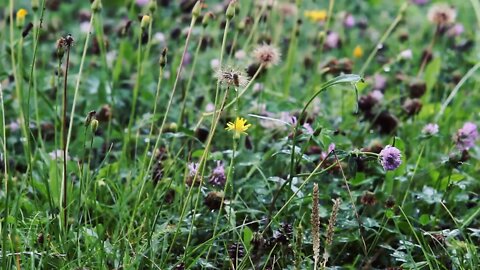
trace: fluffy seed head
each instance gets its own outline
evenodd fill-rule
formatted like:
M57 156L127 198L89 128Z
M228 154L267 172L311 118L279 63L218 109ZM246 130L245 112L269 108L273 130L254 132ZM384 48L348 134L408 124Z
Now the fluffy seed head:
M281 53L279 49L275 46L265 44L257 46L254 50L253 53L254 58L257 62L265 67L268 67L277 65L280 61Z
M429 10L427 16L429 21L439 26L443 26L452 24L455 20L457 14L455 9L451 6L447 4L443 3L439 3L432 6Z
M461 129L458 130L454 137L454 140L458 149L461 151L467 150L475 146L475 143L479 136L476 124L475 124L471 122L466 122Z
M227 87L241 88L245 87L247 85L249 81L248 77L244 71L239 70L232 67L224 67L226 68L222 68L218 69L215 73L215 76L220 83L229 86Z

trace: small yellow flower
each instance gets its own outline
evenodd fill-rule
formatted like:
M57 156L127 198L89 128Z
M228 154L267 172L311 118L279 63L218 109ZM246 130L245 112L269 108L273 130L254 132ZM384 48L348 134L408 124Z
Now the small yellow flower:
M251 125L252 124L246 124L247 120L243 118L239 117L237 117L234 123L230 122L227 123L227 125L226 130L231 131L233 131L236 138L240 137L241 134L247 134L246 132Z
M25 18L28 13L27 10L23 9L19 9L16 14L16 23L17 27L22 28L24 26L25 22Z
M18 10L16 16L18 17L16 18L24 19L27 14L28 14L27 10L26 10L22 8L23 9Z
M327 16L327 11L325 10L312 10L310 11L306 11L304 12L304 16L311 20L315 22L321 22L326 20Z
M363 50L361 46L357 45L354 49L353 52L353 56L356 58L361 58L363 55Z

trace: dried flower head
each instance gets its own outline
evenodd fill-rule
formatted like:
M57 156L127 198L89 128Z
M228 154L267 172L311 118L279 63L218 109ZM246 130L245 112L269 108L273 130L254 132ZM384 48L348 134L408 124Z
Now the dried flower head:
M244 71L239 70L232 67L228 67L224 68L221 68L216 71L215 76L218 80L221 83L228 86L228 87L241 88L245 87L248 83L249 81L248 77Z
M369 191L367 191L362 195L360 200L363 205L372 206L376 204L377 202L377 201L376 197L374 193Z
M254 57L258 63L265 67L268 67L277 65L280 61L281 54L279 49L275 46L270 45L266 44L264 44L256 47L253 52Z
M432 123L428 123L430 124L425 125L422 131L423 134L428 136L432 136L437 134L439 130L439 128L438 124Z
M224 200L224 193L221 191L212 191L208 193L204 200L204 204L211 210L216 210L220 209L222 205L222 201Z
M429 10L427 16L428 20L433 23L439 26L443 26L452 24L455 20L457 14L455 9L451 6L447 4L443 3L439 3L432 6Z
M471 122L466 122L461 129L458 130L454 137L454 141L455 141L457 147L460 151L467 150L475 146L475 143L479 136L476 124L475 124Z
M246 132L251 125L252 124L246 124L247 122L247 120L243 118L239 117L237 117L235 121L236 122L228 122L227 125L226 130L234 132L234 136L237 138L240 137L241 134L247 134Z
M395 147L393 146L387 145L380 153L379 155L381 164L386 171L390 170L394 170L398 168L401 164L402 163L401 156L401 151Z
M312 237L313 249L314 257L313 255L315 265L317 265L319 261L320 257L320 229L319 206L319 195L318 184L315 183L313 187L312 202L311 227L312 225Z

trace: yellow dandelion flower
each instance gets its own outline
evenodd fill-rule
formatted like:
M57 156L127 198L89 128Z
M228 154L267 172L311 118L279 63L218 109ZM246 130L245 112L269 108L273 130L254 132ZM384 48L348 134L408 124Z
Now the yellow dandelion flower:
M353 52L353 56L356 58L361 58L363 55L363 50L361 46L357 45L354 49Z
M239 117L237 117L235 121L236 122L229 122L228 121L227 126L225 129L228 131L233 131L236 138L240 137L241 134L247 134L246 132L251 125L252 124L246 124L247 122L247 120L243 118Z
M310 11L306 11L304 12L304 16L311 20L315 22L321 22L326 20L327 16L327 11L325 10L312 10Z
M16 18L24 19L27 14L28 14L27 10L26 10L22 8L23 9L18 10L16 16L18 17Z
M23 9L19 9L16 14L16 24L18 28L22 28L24 26L25 22L25 18L28 13L27 10Z

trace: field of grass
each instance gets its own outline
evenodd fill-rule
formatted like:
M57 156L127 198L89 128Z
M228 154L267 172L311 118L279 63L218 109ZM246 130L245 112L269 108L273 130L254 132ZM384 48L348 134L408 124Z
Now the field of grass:
M0 9L0 263L3 269L436 269L480 270L480 150L477 125L480 121L480 0L203 0L1 0Z

